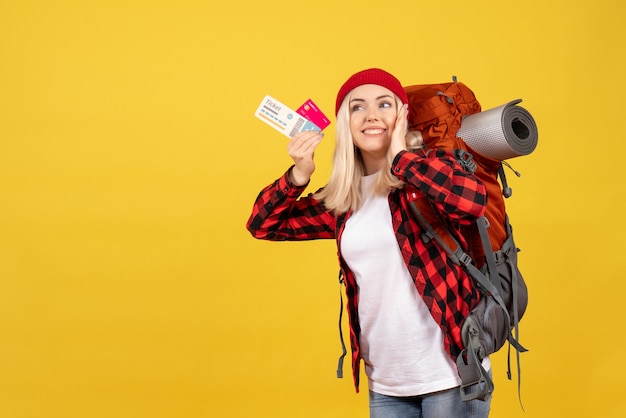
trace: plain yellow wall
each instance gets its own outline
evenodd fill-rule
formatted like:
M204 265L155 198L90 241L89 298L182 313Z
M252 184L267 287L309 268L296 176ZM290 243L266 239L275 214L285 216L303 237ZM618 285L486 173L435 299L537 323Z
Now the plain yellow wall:
M520 97L539 125L539 144L534 154L509 161L523 176L509 176L515 195L507 202L532 299L520 333L530 351L522 356L522 398L526 412L520 410L515 381L506 381L504 352L493 357L497 388L492 405L492 417L623 417L626 413L623 390L624 300L623 244L624 190L625 8L622 1L391 1L157 1L3 1L0 5L0 417L10 418L366 417L366 384L356 396L350 378L335 379L339 293L334 242L272 243L253 240L243 228L257 192L289 167L285 138L252 116L263 95L270 94L294 108L310 97L331 117L338 86L353 72L376 65L396 74L406 85L449 81L453 74L474 90L485 110ZM321 187L329 175L334 123L316 155L319 167L311 187Z

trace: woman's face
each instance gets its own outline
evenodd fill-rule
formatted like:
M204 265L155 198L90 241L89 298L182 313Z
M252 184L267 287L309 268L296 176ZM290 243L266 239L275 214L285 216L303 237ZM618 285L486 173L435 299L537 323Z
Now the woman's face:
M359 149L367 166L369 162L381 161L385 159L395 124L398 110L394 93L384 87L373 84L366 84L356 88L351 92L349 101L350 117L350 128L354 144Z

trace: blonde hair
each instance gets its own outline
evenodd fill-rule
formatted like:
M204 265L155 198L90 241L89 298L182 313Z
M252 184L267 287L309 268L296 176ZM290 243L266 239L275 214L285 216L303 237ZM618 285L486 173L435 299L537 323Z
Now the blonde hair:
M336 141L333 159L333 166L328 184L313 197L324 202L325 207L336 214L341 214L359 209L363 202L360 187L361 177L366 175L364 163L359 149L354 145L350 127L350 110L348 105L351 94L348 94L342 103L337 113L336 136ZM386 195L392 190L403 187L403 183L391 174L391 162L387 162L383 168L377 173L377 177L374 183L374 194L379 195ZM404 103L394 94L398 111Z

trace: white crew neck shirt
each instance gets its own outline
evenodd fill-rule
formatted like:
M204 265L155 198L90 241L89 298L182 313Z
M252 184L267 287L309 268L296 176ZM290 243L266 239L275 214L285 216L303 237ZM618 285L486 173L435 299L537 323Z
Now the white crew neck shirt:
M362 177L361 186L365 200L363 206L348 219L342 236L341 251L344 259L354 273L359 290L358 314L361 328L360 343L370 390L389 396L414 396L452 388L461 384L456 365L445 350L443 344L443 333L432 317L427 307L418 293L402 257L394 232L387 196L372 196L372 186L378 174Z

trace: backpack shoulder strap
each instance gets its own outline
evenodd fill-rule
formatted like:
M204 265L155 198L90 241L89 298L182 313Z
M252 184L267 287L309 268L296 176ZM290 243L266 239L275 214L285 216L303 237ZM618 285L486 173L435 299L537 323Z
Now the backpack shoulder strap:
M491 282L500 294L502 293L502 288L496 265L496 258L492 249L487 229L489 226L489 220L484 216L483 216L477 220L476 224L482 246L484 252L488 275Z
M427 199L411 186L405 186L406 195L411 209L423 231L421 238L426 242L434 239L447 254L450 259L456 264L465 267L477 284L485 291L493 295L494 299L506 309L506 306L499 291L489 278L472 264L472 259L464 250L458 241L452 234L439 218ZM479 222L485 224L486 220L483 216ZM488 251L492 252L490 246Z
M469 255L465 253L457 239L453 236L437 215L430 203L415 187L409 185L405 185L405 192L409 205L419 224L422 229L422 233L420 237L424 242L428 242L434 239L453 261L455 264L459 265L471 261Z

